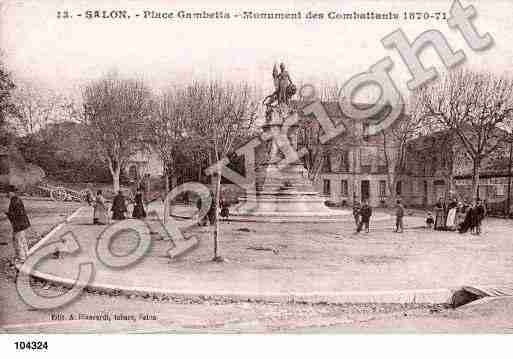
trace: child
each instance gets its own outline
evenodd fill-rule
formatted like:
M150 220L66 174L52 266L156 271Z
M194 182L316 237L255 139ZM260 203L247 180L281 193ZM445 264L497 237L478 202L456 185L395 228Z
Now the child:
M427 228L431 230L433 226L434 222L434 220L433 216L431 212L429 212L428 211L426 220Z

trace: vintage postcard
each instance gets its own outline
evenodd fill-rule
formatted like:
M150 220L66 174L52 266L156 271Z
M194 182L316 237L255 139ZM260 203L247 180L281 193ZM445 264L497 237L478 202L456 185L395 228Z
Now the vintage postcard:
M0 265L0 331L5 334L156 333L512 333L513 327L512 163L513 159L513 2L505 0L361 1L231 1L3 0L0 9ZM45 351L46 341L18 341L17 351Z

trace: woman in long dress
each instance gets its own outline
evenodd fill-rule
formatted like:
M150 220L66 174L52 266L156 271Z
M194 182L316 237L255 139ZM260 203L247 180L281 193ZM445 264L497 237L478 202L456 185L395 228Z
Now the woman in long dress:
M476 222L476 214L475 203L472 204L472 205L468 207L466 212L465 219L460 227L459 232L461 233L465 233L470 230L471 233L473 233L475 228Z
M144 208L143 198L142 191L138 189L135 196L134 201L135 202L133 212L131 217L139 219L146 218L146 212Z
M96 224L107 224L108 222L108 211L105 198L103 197L102 192L103 191L99 190L98 189L94 204L94 208L93 223Z
M111 210L113 213L112 219L115 220L124 220L125 218L125 214L128 210L127 211L126 201L122 193L122 191L118 191L118 193L114 198Z
M457 203L454 199L449 203L448 208L448 213L446 223L447 228L450 230L455 230L456 228L456 219L457 207Z
M434 211L435 213L435 220L434 229L437 230L442 230L444 229L444 225L443 221L444 217L444 212L442 202L443 201L439 200L438 201L435 205Z
M459 202L457 207L456 218L456 229L460 229L463 222L464 222L465 216L465 206L463 203Z

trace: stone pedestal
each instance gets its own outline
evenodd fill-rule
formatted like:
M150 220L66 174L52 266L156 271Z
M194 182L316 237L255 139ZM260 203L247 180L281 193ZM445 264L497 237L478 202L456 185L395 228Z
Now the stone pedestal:
M286 219L307 217L312 218L318 217L320 219L330 217L335 218L342 215L347 215L350 211L333 210L327 207L324 203L326 199L317 192L308 178L308 174L301 161L294 161L286 166L280 164L284 157L279 150L283 151L283 144L279 144L273 138L272 143L263 144L257 151L264 151L256 156L262 159L255 170L256 180L254 191L248 191L247 195L240 198L240 203L229 210L236 217L252 218L249 217L265 217L271 219L281 218ZM280 109L268 112L267 122L263 127L263 131L281 131L289 116L297 116L295 110ZM288 142L285 146L290 146L297 152L297 125L289 126L288 135Z

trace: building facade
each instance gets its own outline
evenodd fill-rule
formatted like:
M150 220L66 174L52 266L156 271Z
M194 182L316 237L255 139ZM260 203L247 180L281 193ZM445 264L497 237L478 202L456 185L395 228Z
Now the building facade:
M330 120L338 124L343 123L345 127L344 133L338 138L333 150L324 155L322 167L319 174L314 180L314 186L329 202L335 205L351 205L355 202L361 202L366 199L371 206L384 206L390 196L388 169L385 153L386 148L389 158L394 156L394 144L389 142L385 148L382 135L371 136L367 135L368 122L375 119L361 120L352 120L343 114L338 104L334 102L323 102L322 104Z
M433 206L438 200L447 196L455 196L462 200L471 201L472 177L473 164L458 138L444 130L430 135L416 138L407 143L403 163L400 170L387 167L385 159L385 148L387 149L388 163L394 163L393 159L397 159L397 144L389 143L384 147L382 136L365 136L366 121L350 121L347 128L354 138L350 140L342 136L340 140L340 149L326 156L321 172L315 181L315 188L326 197L327 201L337 205L351 205L356 201L368 200L371 206L385 206L393 189L395 197L400 198L407 206L426 207ZM493 155L482 161L479 185L479 198L500 208L506 206L508 192L511 198L511 177L508 164L504 159L508 157L509 145L504 144L497 147ZM331 119L345 120L336 103L323 104ZM395 182L392 187L390 181ZM496 159L502 158L502 162Z

